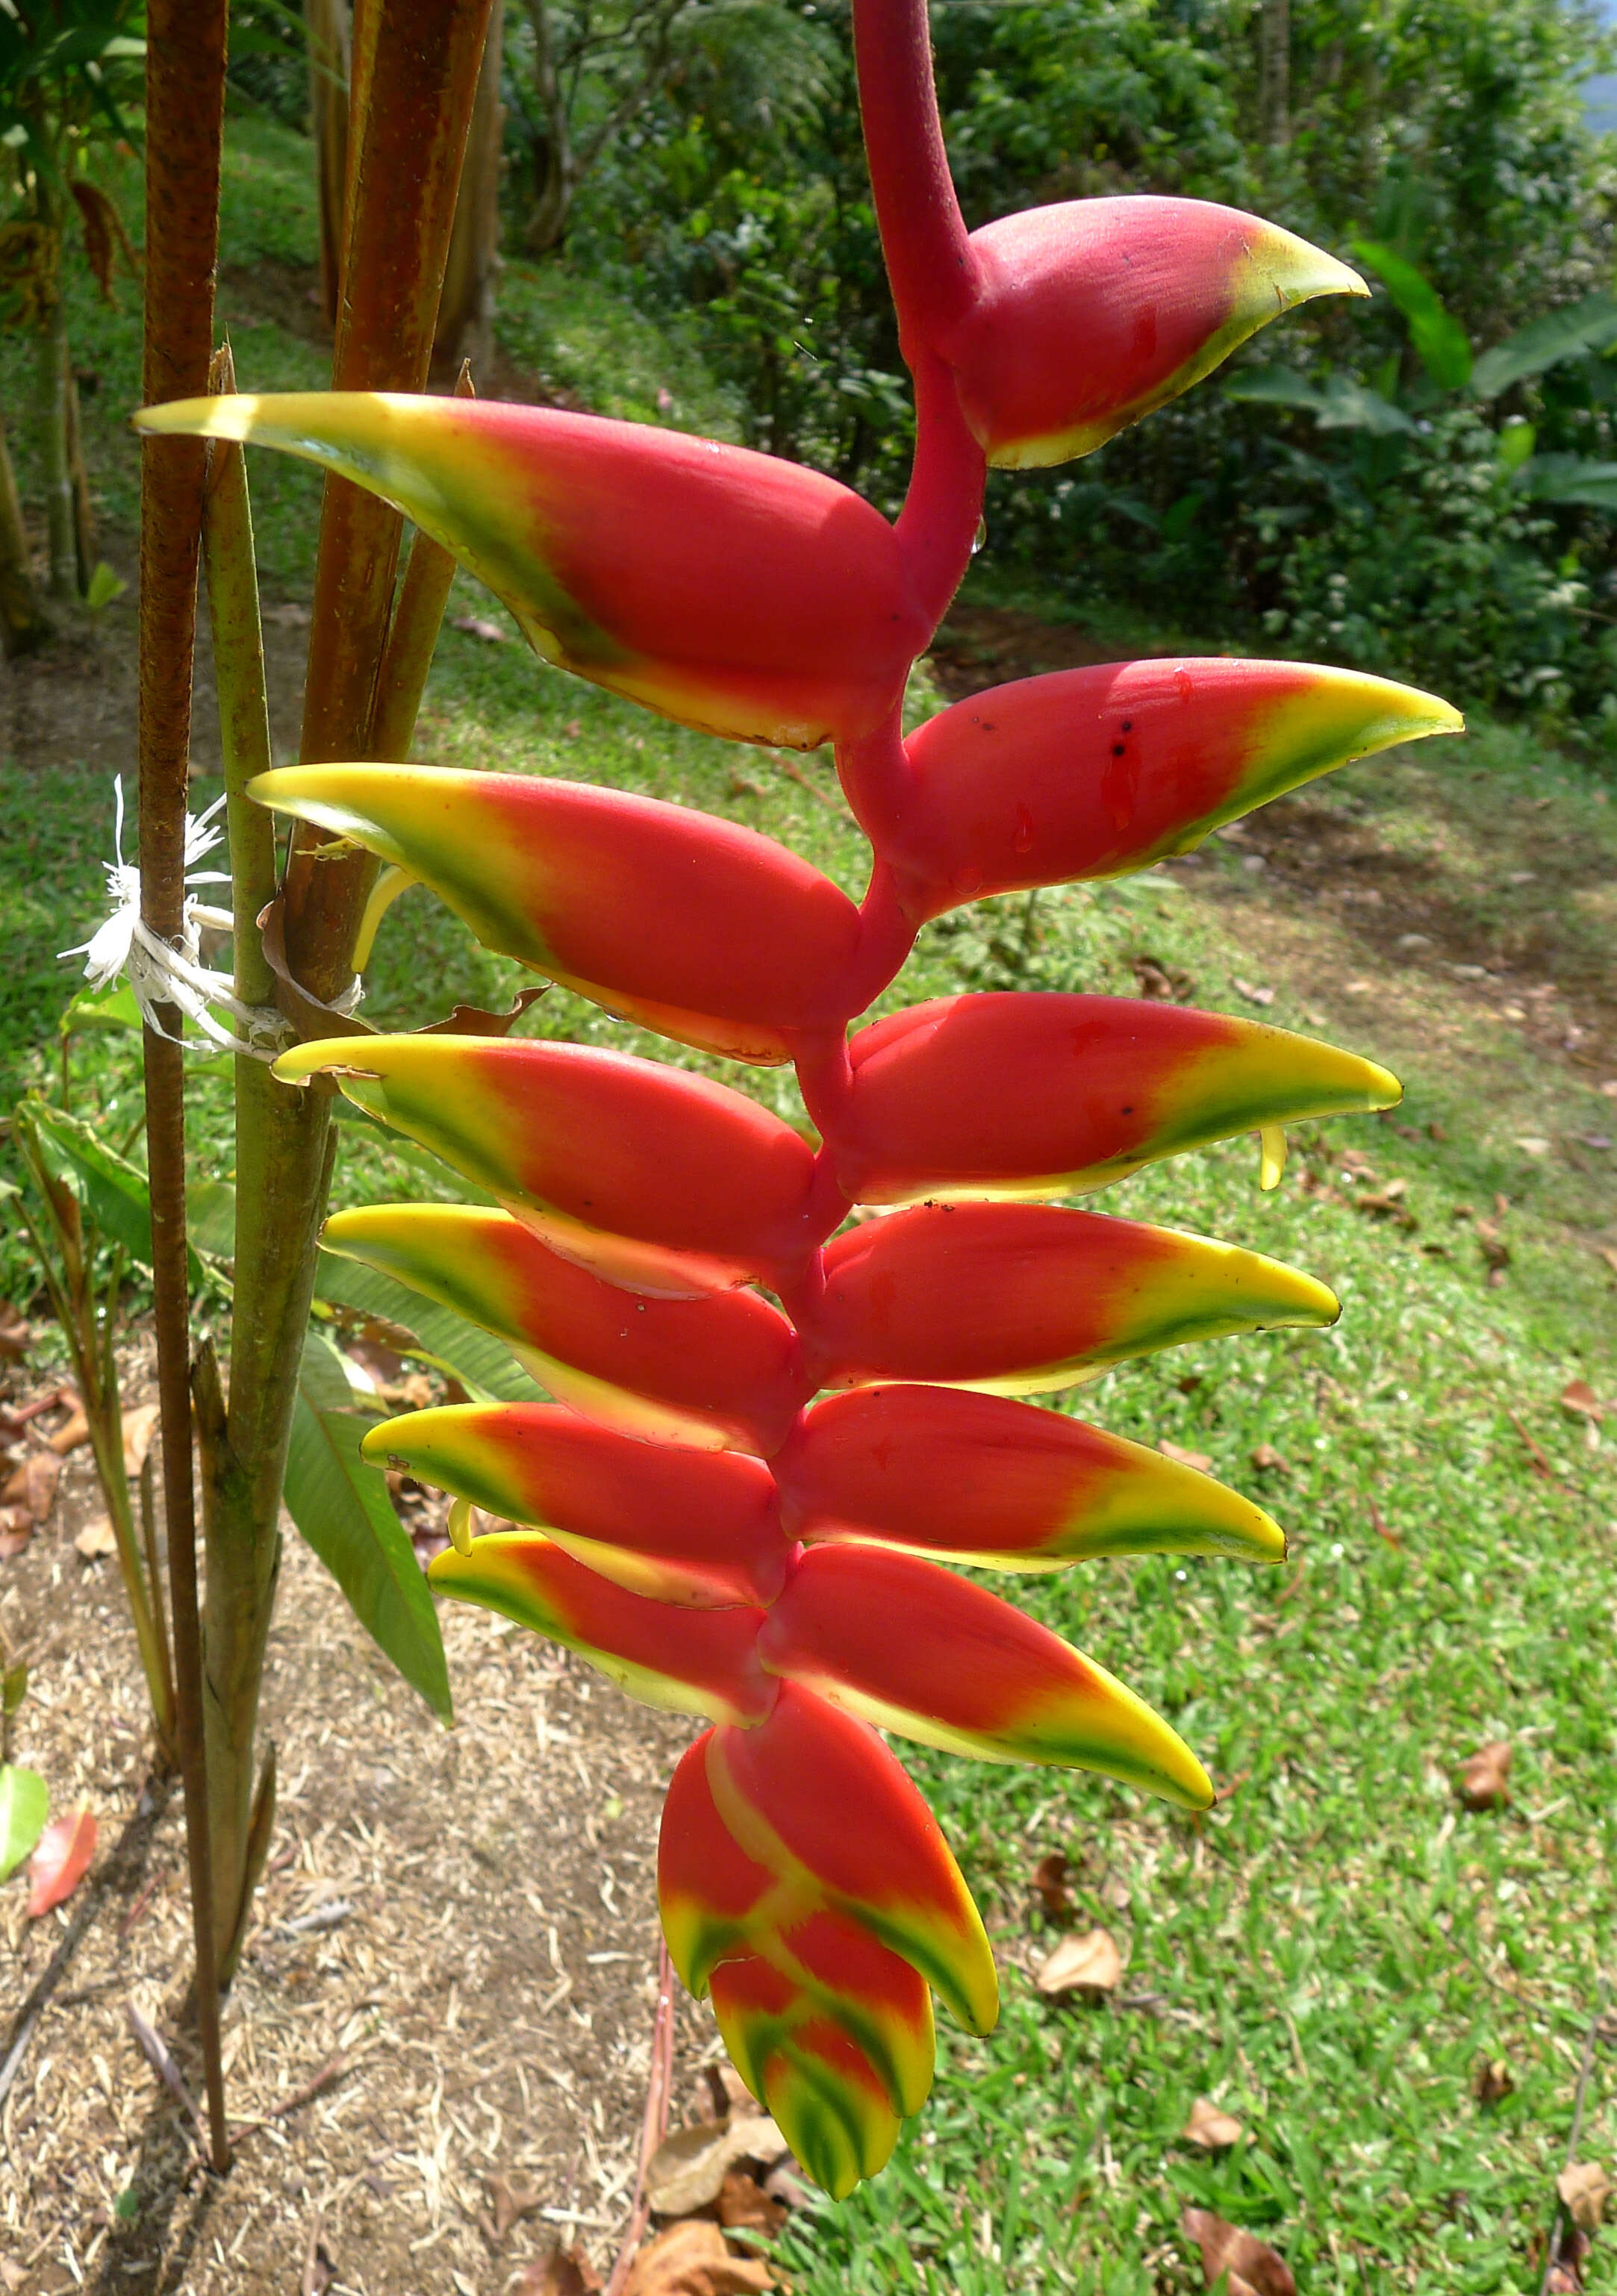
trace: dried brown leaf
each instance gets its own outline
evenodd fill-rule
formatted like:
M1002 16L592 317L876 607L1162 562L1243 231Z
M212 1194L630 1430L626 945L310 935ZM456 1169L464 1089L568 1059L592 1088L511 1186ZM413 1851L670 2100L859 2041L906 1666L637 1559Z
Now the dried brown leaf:
M1071 1863L1064 1852L1055 1849L1039 1859L1031 1875L1031 1886L1046 1915L1052 1919L1060 1919L1071 1911L1071 1902L1066 1885Z
M34 1529L33 1518L27 1508L20 1505L0 1505L0 1560L9 1560L24 1551L31 1540Z
M703 2067L699 2079L699 2109L704 2120L725 2120L733 2115L743 2117L756 2114L760 2109L742 2078L726 2058Z
M1588 1382L1573 1379L1562 1391L1558 1399L1563 1408L1574 1415L1596 1422L1604 1421L1607 1406L1600 1403Z
M0 1300L0 1360L19 1360L31 1346L33 1335L30 1328L12 1302Z
M780 2230L789 2212L787 2203L767 2192L746 2169L734 2168L726 2173L717 2203L718 2220L725 2228L756 2231L772 2236Z
M52 1451L31 1454L12 1473L0 1490L0 1504L24 1508L35 1525L42 1524L48 1516L62 1474L62 1459Z
M1252 983L1237 976L1232 976L1232 984L1240 995L1248 1001L1262 1007L1266 1007L1274 1004L1276 992L1273 988Z
M48 1913L71 1895L87 1870L94 1852L98 1830L95 1817L87 1805L83 1805L51 1821L28 1862L30 1888L27 1911L30 1921Z
M88 1562L113 1554L117 1549L117 1538L109 1517L103 1514L91 1519L78 1533L73 1542L77 1552Z
M759 2296L778 2285L767 2265L757 2258L740 2258L728 2248L720 2226L708 2219L693 2219L674 2225L654 2237L636 2257L625 2285L624 2296Z
M486 2178L485 2183L492 2212L496 2240L502 2242L513 2226L539 2207L539 2194L529 2182L497 2174Z
M1454 1788L1464 1807L1474 1812L1499 1808L1509 1800L1508 1775L1514 1753L1509 1741L1490 1742L1472 1754L1461 1766Z
M1613 2189L1611 2180L1598 2162L1587 2161L1570 2164L1556 2177L1556 2189L1562 2202L1580 2230L1592 2236L1601 2225L1605 2205Z
M1157 1447L1161 1454L1171 1461L1202 1472L1210 1472L1214 1464L1211 1456L1181 1447L1164 1436L1159 1439Z
M1123 1966L1117 1943L1104 1929L1064 1937L1040 1967L1035 1978L1037 1990L1049 1997L1076 1990L1096 1997L1116 1989L1120 1981Z
M148 1403L124 1413L122 1418L124 1468L127 1477L137 1477L143 1468L160 1417L160 1406L155 1403Z
M1367 1504L1371 1524L1377 1536L1393 1548L1401 1548L1403 1542L1402 1536L1386 1522L1374 1499L1369 1499Z
M1208 2211L1186 2207L1180 2219L1183 2231L1198 2246L1207 2286L1211 2289L1223 2273L1228 2273L1228 2296L1296 2296L1296 2284L1287 2266L1275 2250L1249 2233Z
M511 2296L595 2296L603 2287L601 2277L582 2251L575 2247L557 2248L545 2259L529 2265L515 2285Z
M1205 2151L1223 2150L1238 2143L1245 2133L1243 2123L1205 2097L1197 2097L1194 2102L1183 2135L1186 2141Z
M645 2204L654 2215L684 2218L711 2204L720 2194L727 2172L739 2161L751 2158L770 2164L789 2149L772 2119L753 2112L721 2122L704 2122L674 2130L664 2138L647 2166L644 2186Z
M1515 2089L1514 2079L1507 2062L1502 2059L1490 2059L1480 2062L1473 2077L1473 2095L1478 2103L1486 2107L1500 2102Z
M1260 1443L1250 1454L1252 1466L1260 1472L1290 1472L1289 1463L1275 1447L1267 1443Z
M450 627L488 644L504 644L509 641L511 632L485 617L466 614L451 619Z
M76 1408L61 1428L54 1431L47 1439L50 1448L60 1456L63 1456L89 1440L89 1421L81 1408Z

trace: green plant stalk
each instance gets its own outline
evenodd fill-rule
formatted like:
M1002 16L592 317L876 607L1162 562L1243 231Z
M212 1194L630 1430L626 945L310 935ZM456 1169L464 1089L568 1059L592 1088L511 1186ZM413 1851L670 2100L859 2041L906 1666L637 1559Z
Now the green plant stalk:
M0 421L0 648L8 660L37 651L51 635L50 622L35 586L29 550L15 475L3 424Z
M50 594L54 598L69 602L79 596L78 555L69 431L69 350L66 308L60 275L53 281L45 321L37 340L37 402L45 484Z
M209 1560L205 1687L211 1827L216 1848L212 1937L226 1965L242 1933L264 1801L254 1791L254 1739L263 1663L280 1562L279 1509L302 1347L335 1145L326 1096L276 1084L258 1062L240 1062L236 1101L236 1255L228 1403L205 1451L204 1507ZM356 13L348 265L332 373L337 388L423 388L480 60L488 0L371 0ZM398 678L412 725L425 670L419 626L437 586L427 555L396 618L392 598L401 525L396 514L342 482L329 482L323 513L302 755L371 755L374 716L401 713L383 664L391 625L415 627ZM227 787L239 790L267 736L259 710L262 673L244 484L238 498L223 460L209 510L210 598L226 737ZM315 840L289 862L284 894L287 949L295 978L327 1002L346 986L373 865L352 851ZM262 954L252 927L266 884L262 848L249 830L236 934L238 977L250 1002Z

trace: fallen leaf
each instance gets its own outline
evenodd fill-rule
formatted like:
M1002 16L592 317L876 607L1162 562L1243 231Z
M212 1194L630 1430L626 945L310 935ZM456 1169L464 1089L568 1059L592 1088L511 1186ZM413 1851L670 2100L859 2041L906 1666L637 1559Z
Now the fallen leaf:
M1597 1247L1600 1255L1613 1273L1617 1275L1617 1248L1604 1245Z
M142 1471L160 1417L160 1405L150 1403L123 1413L122 1430L124 1468L127 1477L137 1477Z
M88 1440L90 1432L88 1419L81 1408L76 1408L64 1423L46 1439L51 1449L60 1456L65 1456Z
M1482 1811L1499 1807L1509 1800L1508 1777L1513 1751L1508 1741L1488 1742L1463 1763L1456 1781L1456 1793L1462 1803L1468 1810Z
M760 2108L743 2081L727 2058L702 2068L699 2082L699 2107L705 2120L723 2120L731 2116L756 2115Z
M1252 1467L1260 1472L1290 1472L1289 1464L1276 1449L1267 1443L1262 1443L1254 1447L1250 1456Z
M603 2284L584 2252L575 2247L557 2248L543 2259L529 2265L516 2284L511 2296L596 2296Z
M694 2219L672 2226L652 2240L636 2257L624 2287L623 2296L751 2296L774 2289L777 2284L767 2265L756 2258L739 2258L728 2249L719 2226L707 2219Z
M1237 976L1233 978L1233 986L1244 998L1260 1006L1267 1007L1275 1002L1276 990L1272 988L1252 984Z
M1573 1415L1594 1421L1604 1421L1607 1407L1600 1403L1588 1382L1580 1380L1572 1380L1562 1391L1558 1399L1563 1408Z
M1393 1548L1402 1548L1403 1538L1386 1522L1374 1499L1369 1499L1367 1504L1371 1524L1377 1536Z
M485 2183L490 2203L496 2240L501 2243L515 2224L534 2211L539 2205L539 2194L531 2184L497 2174L486 2178Z
M1592 2236L1600 2227L1605 2204L1613 2189L1611 2181L1598 2162L1588 2161L1568 2165L1556 2177L1556 2189L1562 2202L1580 2231Z
M1181 2229L1199 2248L1206 2284L1211 2290L1227 2272L1228 2296L1296 2296L1296 2284L1287 2266L1275 2250L1249 2233L1207 2211L1187 2207L1181 2212Z
M33 1518L26 1507L16 1505L0 1506L0 1560L11 1559L26 1549L32 1538L34 1528Z
M1211 1456L1180 1447L1169 1439L1161 1437L1156 1447L1161 1454L1171 1461L1202 1472L1211 1472L1214 1463Z
M717 2203L718 2222L726 2228L755 2231L772 2236L780 2230L789 2214L788 2203L767 2192L747 2170L735 2167L726 2173Z
M49 1513L62 1474L62 1460L52 1451L31 1454L12 1473L0 1492L0 1503L25 1509L34 1524L42 1524Z
M789 2209L804 2209L815 2203L817 2195L799 2174L792 2156L788 2155L769 2170L763 2181L763 2190L771 2197L777 2200Z
M1485 2107L1497 2103L1514 2092L1515 2085L1508 2062L1502 2059L1483 2060L1478 2066L1473 2079L1473 2095L1477 2103Z
M721 2122L704 2122L671 2131L658 2147L646 2169L644 2193L645 2204L654 2215L685 2218L718 2199L728 2170L743 2158L772 2163L789 2149L772 2119L754 2112Z
M451 627L455 629L486 643L503 644L508 641L511 633L489 619L471 614L452 618Z
M1183 2134L1185 2140L1205 2151L1215 2151L1227 2148L1239 2142L1245 2133L1243 2124L1203 2096L1194 2100Z
M1031 1884L1046 1915L1057 1920L1071 1910L1071 1902L1065 1884L1071 1863L1063 1851L1056 1850L1048 1853L1038 1861L1033 1871Z
M89 1867L96 1846L97 1822L88 1805L82 1805L50 1822L29 1861L30 1890L26 1914L30 1920L39 1918L70 1898Z
M1536 1136L1515 1136L1514 1144L1524 1152L1536 1158L1547 1155L1552 1144L1548 1139Z
M7 1879L34 1847L45 1827L49 1804L48 1788L36 1771L9 1763L0 1767L0 1882Z
M1123 1965L1116 1942L1104 1928L1064 1938L1042 1964L1035 1977L1036 1988L1047 1997L1078 1990L1096 1998L1116 1988L1120 1981Z
M0 1360L19 1360L32 1344L32 1330L11 1302L0 1300Z
M81 1529L73 1542L77 1552L88 1562L113 1554L117 1550L117 1538L109 1517L103 1514L94 1517Z

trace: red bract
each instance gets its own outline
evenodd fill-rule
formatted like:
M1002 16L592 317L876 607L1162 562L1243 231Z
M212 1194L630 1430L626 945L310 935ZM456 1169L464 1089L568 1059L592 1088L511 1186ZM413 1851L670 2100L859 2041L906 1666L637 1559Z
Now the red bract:
M964 1879L927 1807L873 1726L988 1759L1083 1766L1198 1808L1211 1789L1191 1749L1105 1669L946 1563L1048 1572L1086 1557L1155 1552L1279 1560L1285 1536L1263 1510L1178 1462L1022 1401L1157 1347L1335 1317L1326 1286L1252 1250L1034 1199L1091 1192L1152 1160L1252 1129L1272 1185L1291 1120L1391 1105L1399 1086L1377 1064L1249 1021L1087 996L1007 994L943 998L847 1032L900 967L920 923L978 896L1137 870L1346 758L1459 724L1447 704L1380 679L1306 665L1223 660L1124 663L1032 679L971 697L901 740L903 679L964 570L989 462L1022 466L1085 451L1197 379L1265 319L1309 295L1358 287L1333 258L1233 210L1173 200L1079 201L965 232L948 179L921 0L854 0L871 176L918 407L915 475L896 527L827 479L706 442L527 408L365 395L185 403L147 414L145 426L279 444L393 500L492 584L546 657L663 713L743 739L836 743L839 773L874 853L862 906L778 844L677 806L551 781L343 761L265 774L263 802L346 836L439 892L486 944L681 1043L754 1062L794 1062L820 1148L727 1088L648 1062L569 1046L441 1037L328 1037L283 1058L284 1079L320 1073L494 1195L497 1207L386 1206L336 1215L325 1240L496 1332L559 1402L434 1408L375 1430L365 1448L456 1494L457 1541L431 1566L434 1584L562 1640L643 1698L714 1718L678 1766L664 1814L658 1886L671 1954L811 2174L838 2195L879 2168L931 2082L932 1991L974 2032L997 2014L993 1956ZM468 1504L521 1527L465 1538ZM853 1206L906 1209L843 1227Z

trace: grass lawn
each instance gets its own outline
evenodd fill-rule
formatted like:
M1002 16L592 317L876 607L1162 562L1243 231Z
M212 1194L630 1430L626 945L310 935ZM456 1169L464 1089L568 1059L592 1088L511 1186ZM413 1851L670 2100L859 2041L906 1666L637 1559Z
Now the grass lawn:
M1220 840L1199 865L964 912L927 931L890 1004L971 987L1136 989L1143 964L1194 981L1194 1002L1248 1013L1252 986L1274 990L1265 1018L1335 1037L1399 1070L1409 1096L1391 1119L1301 1128L1281 1188L1259 1193L1255 1142L1182 1158L1110 1191L1104 1208L1254 1245L1324 1275L1345 1301L1337 1329L1176 1349L1085 1390L1083 1412L1120 1432L1196 1452L1281 1515L1293 1545L1282 1570L1149 1560L1027 1581L1021 1599L1164 1710L1207 1761L1225 1795L1200 1822L1087 1777L912 1757L985 1908L1005 1971L1001 2027L982 2042L941 2029L939 2087L884 2176L849 2202L795 2217L780 2246L798 2296L985 2296L1066 2288L1127 2296L1202 2284L1178 2219L1186 2203L1215 2210L1275 2243L1307 2292L1528 2290L1566 2146L1580 2059L1612 1952L1617 1762L1610 1689L1617 1477L1556 1399L1574 1377L1617 1391L1617 1266L1606 1069L1583 1067L1514 999L1551 978L1561 999L1597 996L1617 886L1617 810L1598 783L1519 731L1491 729L1357 767L1252 824L1269 865ZM796 765L680 732L535 663L512 632L504 645L446 630L417 745L429 760L599 780L725 813L778 837L858 891L866 853L821 761ZM11 952L0 1061L12 1084L54 1071L35 1033L61 991L52 955L97 922L106 783L64 758L48 775L6 760L0 779L0 925ZM416 1023L468 996L492 1002L516 979L418 888L384 923L365 1012L379 1022ZM237 136L226 254L233 264L303 244L289 148L258 127ZM250 465L272 594L292 594L306 567L312 487L301 470L264 455ZM1123 1949L1123 1984L1102 2006L1051 2005L1030 1982L1056 1931L1103 1926ZM1334 899L1346 868L1289 869L1285 845L1370 848L1357 876L1431 923L1419 947L1366 930L1370 909ZM136 1115L132 1045L116 1037L78 1042L75 1103L126 1132ZM440 1185L354 1127L339 1200ZM1580 2155L1611 2165L1617 2143L1616 2026L1596 2053ZM1457 1764L1494 1739L1514 1749L1508 1805L1469 1814L1452 1792ZM543 1033L651 1050L636 1033L555 991L529 1017ZM251 330L253 382L305 380L315 355L294 335ZM1243 2141L1211 2159L1182 2140L1192 2101L1205 2095L1243 2123ZM1071 1909L1054 1922L1038 1908L1031 1873L1054 1850L1069 1857ZM198 1082L198 1158L219 1168L224 1080ZM109 419L102 439L110 515L128 515L128 458ZM129 313L104 316L104 371L127 396ZM723 1070L800 1122L789 1074ZM1596 2243L1587 2285L1617 2289L1616 2247ZM1479 2102L1480 2069L1504 2063L1507 2093ZM505 618L464 584L449 611Z

